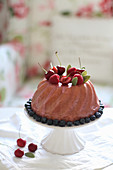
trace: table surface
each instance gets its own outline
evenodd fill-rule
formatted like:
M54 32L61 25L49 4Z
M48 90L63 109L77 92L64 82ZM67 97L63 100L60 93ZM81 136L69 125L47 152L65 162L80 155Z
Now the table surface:
M86 148L82 151L76 154L69 156L64 156L54 155L49 153L45 151L39 145L39 150L37 154L40 159L38 159L37 164L31 160L26 164L27 160L24 158L21 159L17 158L16 159L8 158L8 160L12 161L12 163L9 167L8 163L4 162L2 158L4 154L4 153L0 151L0 169L4 170L9 169L20 169L24 170L25 169L24 168L36 170L37 169L42 170L40 169L50 170L54 169L58 170L63 169L67 170L68 169L72 169L72 167L77 167L74 169L87 170L91 170L104 169L108 170L113 169L113 135L109 132L111 131L112 133L113 129L113 108L106 108L104 109L104 113L102 116L95 124L90 126L91 128L86 127L79 131L84 137L86 140ZM14 131L17 127L16 123L15 125L14 122L14 118L16 118L16 122L17 121L17 117L15 116L18 116L17 112L21 113L25 112L23 108L8 107L6 108L0 108L0 133L3 135L2 133L4 126L5 119L9 119L9 123L8 121L7 124L9 127L8 131L9 133L10 126L10 124ZM32 124L29 124L29 130L33 128L35 127L35 123L32 122ZM97 166L95 162L95 161L99 162L98 157L100 157L100 167ZM26 124L28 120L24 120L25 124L25 128L23 125L23 129L26 130L27 126L27 124ZM38 127L37 131L39 130L41 134L39 136L42 135L43 129L39 128ZM9 139L9 136L6 135L4 139ZM35 134L32 138L35 142ZM28 135L26 140L31 140L32 139L30 138L28 139ZM0 141L4 138L0 136ZM56 168L52 168L55 167L56 162L57 160L57 164ZM110 148L112 149L112 153L110 153ZM20 118L22 118L22 115L20 114ZM29 134L33 134L30 131L29 132ZM17 165L14 165L16 161ZM11 122L11 120L13 125L12 127ZM91 162L92 164L92 169L91 166ZM108 145L108 149L106 148ZM22 163L23 168L21 166ZM27 167L28 163L29 167ZM12 140L11 137L10 140ZM94 165L93 163L94 160Z

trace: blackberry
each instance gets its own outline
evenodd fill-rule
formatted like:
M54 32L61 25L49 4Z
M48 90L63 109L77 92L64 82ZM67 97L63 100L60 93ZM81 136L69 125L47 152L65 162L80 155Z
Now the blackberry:
M100 107L98 111L99 112L102 114L103 114L103 109Z
M80 121L80 124L84 124L85 123L85 119L83 118L82 118L78 121Z
M100 104L100 108L104 109L104 105L102 104Z
M28 102L31 106L31 101L27 101L27 104Z
M95 117L97 116L93 115L91 117L90 115L90 120L93 121L97 118Z
M36 119L37 117L36 113L35 115L34 113L33 118Z
M47 122L48 125L52 125L53 124L53 120L52 119L48 119Z
M80 122L81 121L77 120L72 123L76 126L80 125Z
M29 115L32 116L36 113L35 112L31 110L31 111L28 112Z
M61 127L64 127L66 124L67 123L63 120L62 119L59 123L60 128Z
M101 117L101 113L100 112L96 112L95 114L96 118L97 118Z
M46 123L47 122L47 118L46 117L42 117L41 121L42 123Z
M88 117L86 117L85 120L86 123L89 123L90 122L90 118Z
M42 117L38 115L37 115L35 119L37 120L35 121L41 122Z
M68 121L67 124L67 126L72 126L73 125L71 121Z
M27 110L32 108L31 107L29 104L27 107L26 105L26 108Z
M27 107L31 105L28 103L27 102L24 106L25 106L26 109Z
M53 121L53 125L58 126L59 122L59 120L55 119Z

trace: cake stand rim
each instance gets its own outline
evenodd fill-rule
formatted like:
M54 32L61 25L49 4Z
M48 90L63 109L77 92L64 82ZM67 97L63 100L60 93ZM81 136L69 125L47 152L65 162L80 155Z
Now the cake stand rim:
M97 122L100 118L95 120L88 123L82 124L77 126L73 126L75 125L68 127L70 126L66 126L62 127L53 125L48 125L45 123L39 122L34 119L34 118L29 116L25 108L24 107L24 112L27 118L30 118L28 119L33 120L31 121L37 124L48 128L57 129L71 129L69 130L74 129L76 129L81 128L86 126L91 125Z

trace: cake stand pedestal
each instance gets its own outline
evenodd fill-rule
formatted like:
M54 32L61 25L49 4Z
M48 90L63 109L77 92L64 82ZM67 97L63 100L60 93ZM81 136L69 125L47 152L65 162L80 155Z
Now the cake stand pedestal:
M83 138L77 133L77 129L82 127L86 125L73 126L71 127L65 127L53 126L41 123L36 121L36 120L29 116L27 112L25 110L25 114L27 117L38 125L43 126L47 128L49 128L52 130L42 139L41 144L44 149L49 152L55 154L65 155L72 154L76 153L80 151L84 148L85 144L85 142Z
M65 155L77 153L78 152L84 148L85 142L78 134L75 127L74 128L70 127L55 127L55 129L52 125L51 127L52 129L48 135L43 139L41 143L43 148L47 151L55 154Z

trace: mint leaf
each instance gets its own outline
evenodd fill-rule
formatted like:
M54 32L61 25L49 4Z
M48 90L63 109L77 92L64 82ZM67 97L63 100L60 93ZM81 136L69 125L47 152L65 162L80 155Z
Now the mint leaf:
M82 72L82 75L83 77L87 75L87 71L86 70Z
M75 77L72 79L72 85L75 86L76 86L78 79L79 78Z
M83 77L84 81L84 83L88 81L90 78L90 77L91 76L87 75Z
M68 68L72 68L71 67L70 63L67 67L67 71L70 69Z
M28 153L25 153L25 156L30 158L34 158L36 156L32 153L30 152L26 152Z

